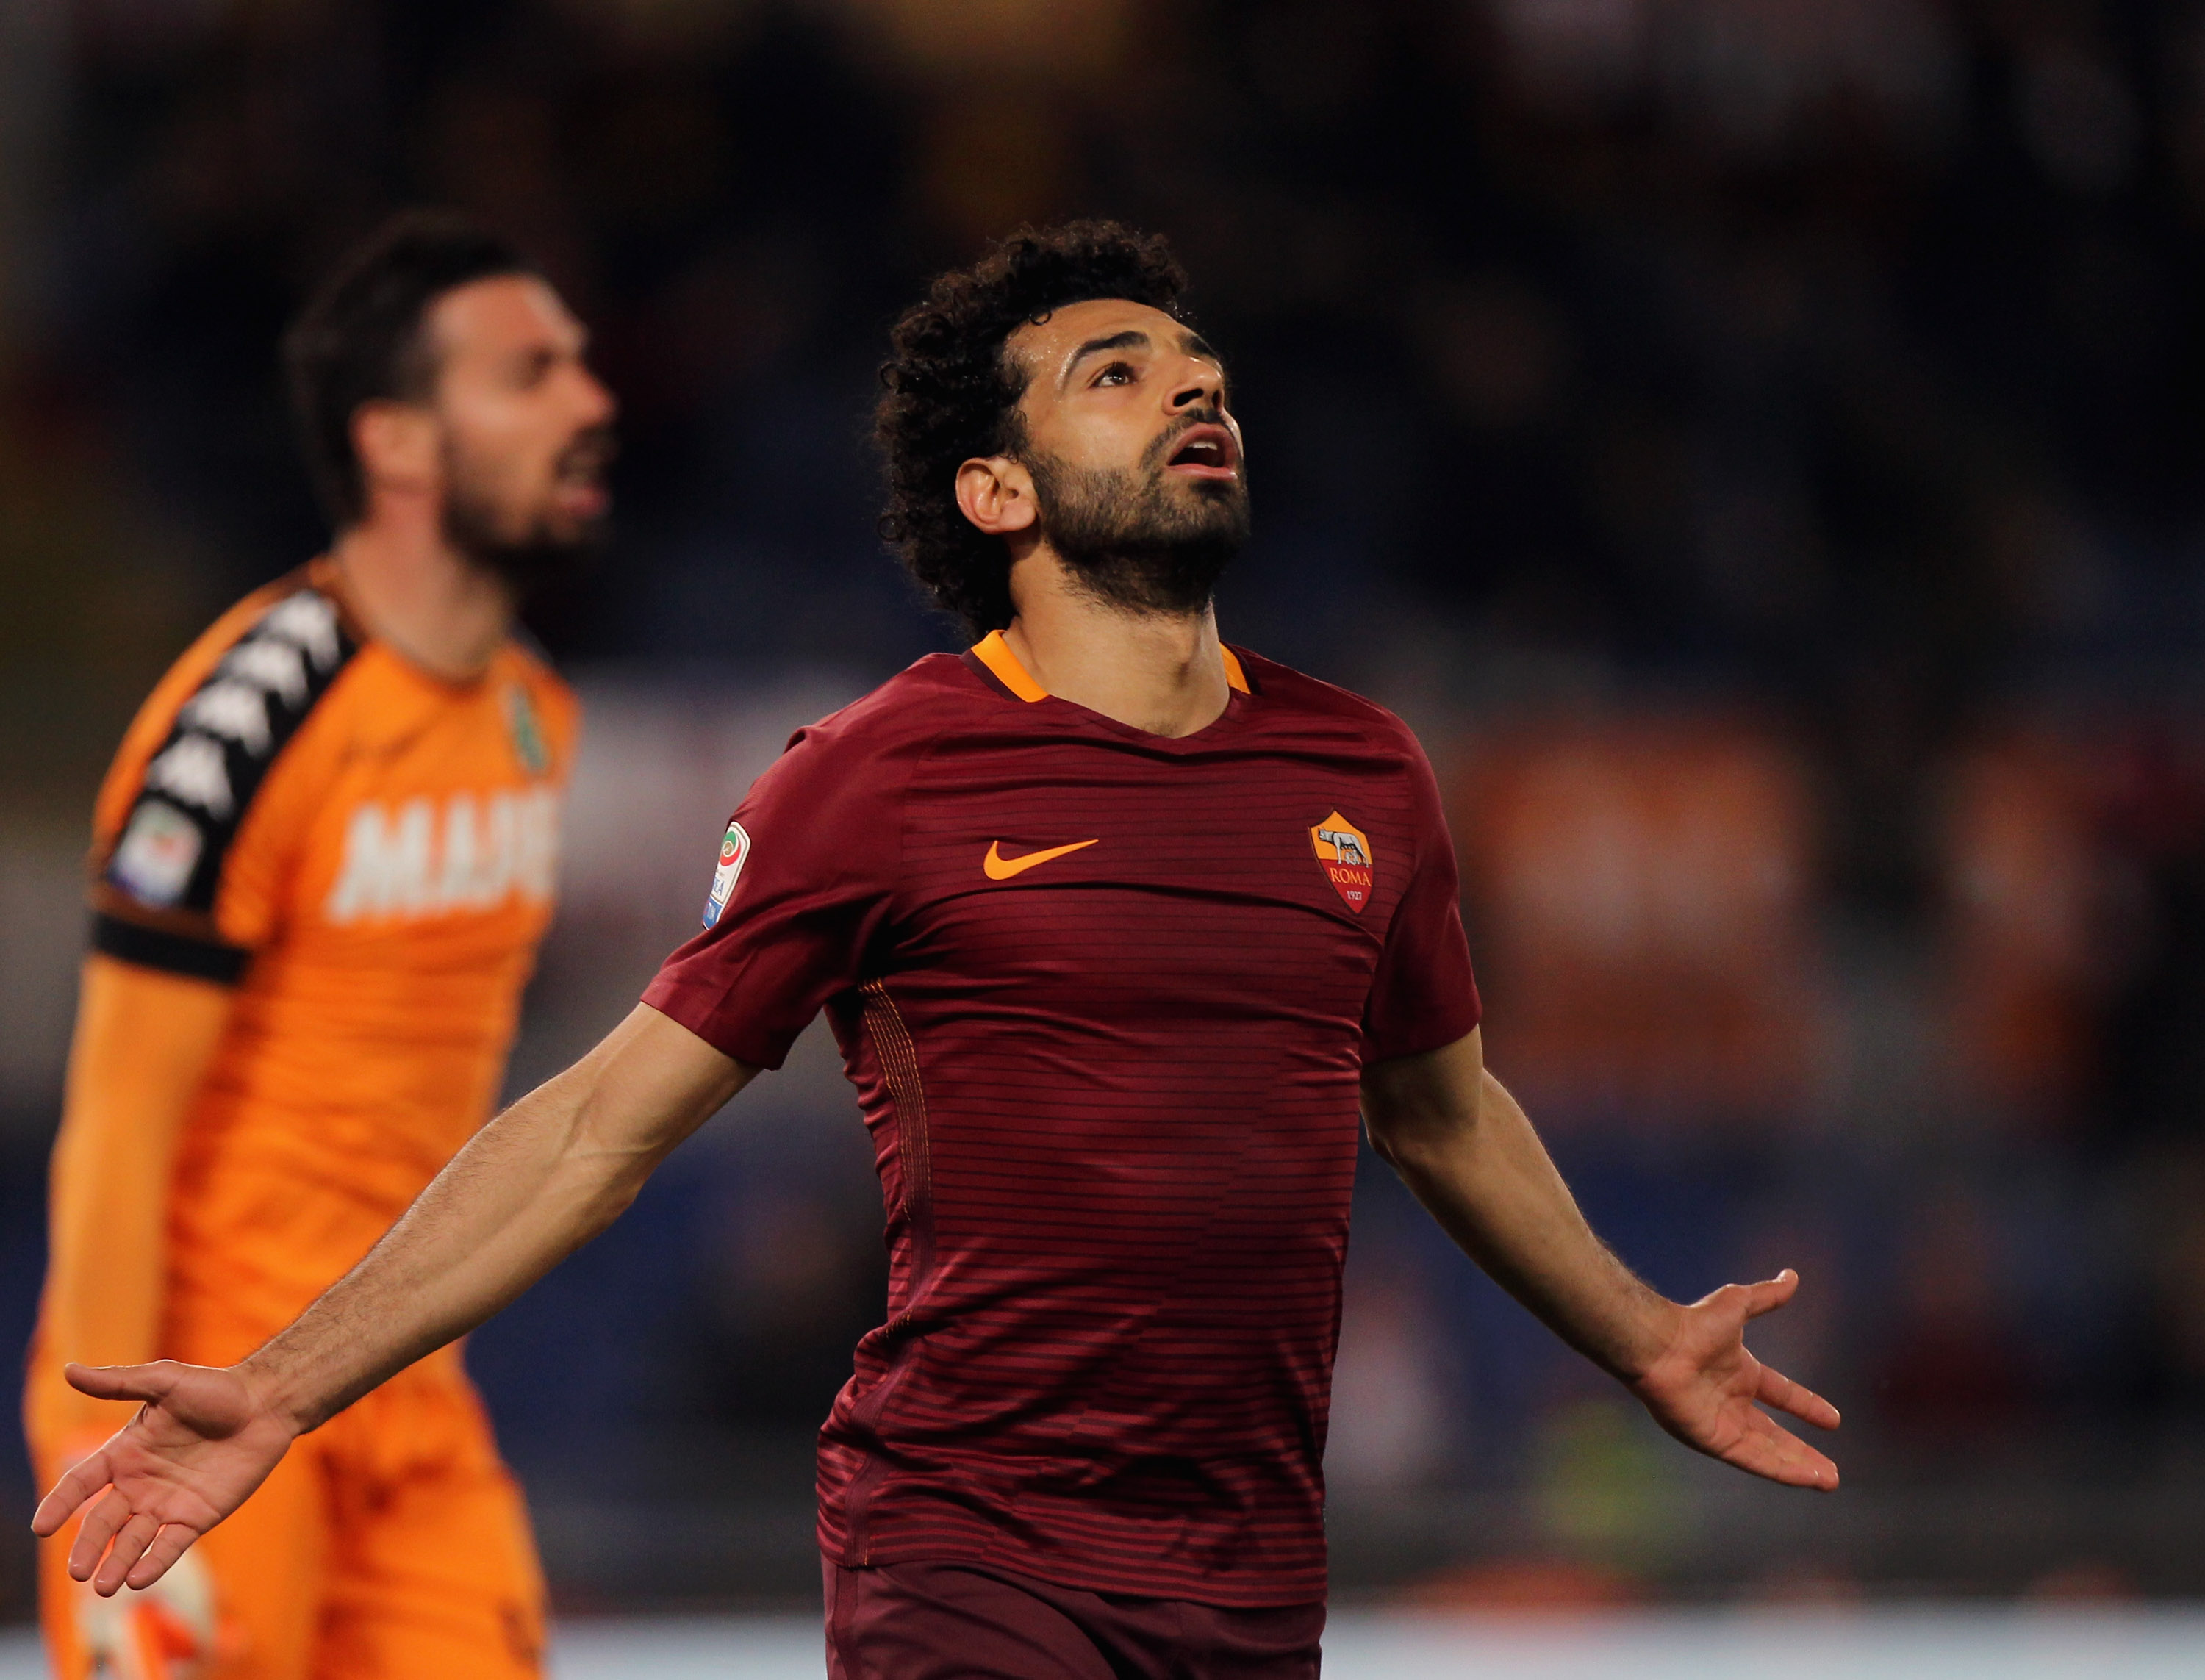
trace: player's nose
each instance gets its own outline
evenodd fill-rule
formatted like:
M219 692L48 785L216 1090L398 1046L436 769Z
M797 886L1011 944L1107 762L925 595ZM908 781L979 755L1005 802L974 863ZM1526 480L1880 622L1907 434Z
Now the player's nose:
M581 424L587 426L609 424L616 416L619 407L618 400L606 385L586 366L579 366L577 400Z
M1169 404L1173 412L1179 413L1191 408L1222 407L1222 377L1215 368L1198 361L1192 362L1180 385L1173 391Z

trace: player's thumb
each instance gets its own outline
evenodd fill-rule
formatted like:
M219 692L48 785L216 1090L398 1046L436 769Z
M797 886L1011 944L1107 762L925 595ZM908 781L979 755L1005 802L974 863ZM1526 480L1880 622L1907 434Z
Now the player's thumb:
M1776 1277L1749 1286L1746 1304L1746 1315L1750 1320L1786 1304L1798 1291L1799 1278L1796 1271L1788 1267L1779 1273Z
M145 1364L92 1367L70 1361L62 1372L67 1381L79 1392L98 1398L158 1402L173 1391L181 1368L170 1360Z

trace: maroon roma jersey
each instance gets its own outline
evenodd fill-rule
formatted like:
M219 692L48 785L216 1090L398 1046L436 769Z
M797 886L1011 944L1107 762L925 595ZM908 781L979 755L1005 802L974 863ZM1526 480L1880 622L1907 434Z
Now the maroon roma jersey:
M1311 1602L1325 1594L1322 1469L1365 1061L1438 1048L1471 1031L1480 1011L1459 912L1456 866L1431 771L1410 730L1381 707L1270 662L1228 652L1229 704L1216 722L1185 739L1157 738L1043 692L996 635L964 656L934 655L794 739L735 812L710 891L707 930L670 957L645 1000L735 1059L773 1068L823 1006L874 1141L892 1259L888 1322L866 1336L821 1437L818 1523L823 1552L847 1567L923 1559L992 1564L1070 1587L1249 1606Z

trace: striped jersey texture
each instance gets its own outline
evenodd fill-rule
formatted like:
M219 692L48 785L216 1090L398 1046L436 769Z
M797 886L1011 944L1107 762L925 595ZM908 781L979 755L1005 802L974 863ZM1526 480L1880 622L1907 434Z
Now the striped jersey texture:
M836 1032L876 1151L892 1259L888 1321L865 1337L821 1437L819 1530L824 1552L847 1566L923 1559L991 1563L1071 1587L1244 1606L1311 1602L1325 1593L1322 1464L1357 1145L1361 1064L1450 1044L1477 1025L1479 1006L1459 914L1455 864L1430 769L1409 730L1376 704L1247 653L1227 654L1231 701L1218 721L1182 739L1152 736L1039 691L996 637L964 656L933 656L794 739L734 813L749 847L712 926L669 959L645 1000L736 1059L772 1068L823 1007Z

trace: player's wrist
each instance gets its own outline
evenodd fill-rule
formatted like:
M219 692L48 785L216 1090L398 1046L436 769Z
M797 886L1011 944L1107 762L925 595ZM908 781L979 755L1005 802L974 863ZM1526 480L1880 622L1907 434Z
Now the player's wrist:
M1612 1373L1628 1386L1638 1389L1675 1345L1685 1323L1684 1307L1648 1290L1624 1327L1607 1362Z
M255 1354L232 1368L247 1388L253 1416L280 1429L291 1440L310 1432L327 1418L328 1408L318 1404L309 1386L298 1380L295 1374L285 1372L276 1362Z

